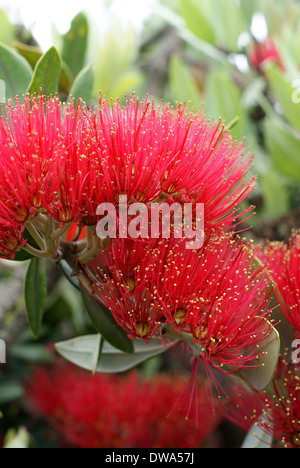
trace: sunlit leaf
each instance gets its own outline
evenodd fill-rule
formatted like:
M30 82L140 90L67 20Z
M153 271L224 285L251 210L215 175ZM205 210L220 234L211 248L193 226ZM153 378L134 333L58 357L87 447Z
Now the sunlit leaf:
M62 59L66 62L75 78L80 71L81 71L84 65L87 48L88 40L88 21L84 13L79 13L72 21L70 30L67 32L63 38Z
M1 24L0 33L0 42L4 43L9 46L11 46L12 45L15 34L15 26L11 23L3 9L0 9L0 26Z
M88 104L92 96L92 93L94 81L94 76L93 67L88 66L82 70L77 76L70 91L70 95L74 98L75 104L80 98Z
M0 96L0 98L6 97L6 100L10 99L14 99L17 95L21 96L25 93L28 86L30 82L32 75L32 71L29 65L25 59L14 50L0 43L0 80L3 80L5 85L5 96Z
M61 70L61 59L57 50L56 47L53 46L43 55L37 63L34 72L31 83L28 88L28 94L40 93L40 89L47 96L51 95L55 95L59 90L59 78Z
M300 181L300 139L293 135L291 131L275 120L268 119L265 123L264 128L265 133L266 147L274 162L275 166L279 172L297 181Z
M269 218L277 218L289 212L290 208L290 201L288 192L286 184L281 174L271 167L267 171L260 174L260 189L261 187L264 203L264 210L263 214Z
M239 375L253 388L258 391L262 391L269 385L273 378L276 370L280 351L280 337L278 332L273 326L271 331L267 337L260 343L258 348L257 353L261 355L258 359L255 366L239 372ZM269 327L270 323L266 320L266 327Z
M300 119L299 102L294 102L293 95L295 91L291 83L280 70L277 66L273 65L267 67L266 71L266 75L270 84L271 89L274 94L275 99L280 105L281 110L286 120L293 126L300 131Z
M33 258L30 263L28 269L25 282L25 302L27 313L28 321L34 337L38 337L40 332L45 306L47 294L47 283L46 272L43 260L39 258Z
M139 340L133 340L134 349L134 353L130 354L121 352L105 341L101 353L101 357L97 368L97 372L110 373L125 372L140 364L145 361L166 351L169 348L154 337L149 344ZM99 346L99 335L90 335L76 338L65 342L56 344L56 348L59 354L72 363L80 367L93 372L94 370L94 363L95 351Z
M169 71L170 79L170 88L173 100L182 103L187 103L191 102L192 107L194 107L196 111L200 109L202 104L200 95L200 91L197 86L196 82L193 78L190 71L181 58L177 56L173 56L170 61Z
M38 47L32 46L18 42L14 42L14 46L18 51L28 62L33 70L38 62L43 54L42 50ZM66 63L62 60L61 67L61 71L59 77L59 90L68 94L74 81L73 76L69 68Z
M198 2L194 0L181 0L180 3L181 11L182 15L185 20L188 27L195 35L199 37L203 40L210 43L214 43L215 37L213 29L208 19L203 12L202 6L204 2Z
M238 88L232 80L226 70L216 68L208 75L205 91L205 105L204 107L208 116L217 120L220 119L225 121L225 125L231 123L236 117L240 118L238 122L231 131L231 134L240 140L245 136L246 126L246 118L245 111L241 103L241 94Z
M257 448L255 449L268 448L272 448L272 443L273 439L271 435L267 433L261 428L260 428L257 423L250 428L250 429L245 439L241 448L244 449L252 449ZM268 423L268 427L270 425L269 421Z

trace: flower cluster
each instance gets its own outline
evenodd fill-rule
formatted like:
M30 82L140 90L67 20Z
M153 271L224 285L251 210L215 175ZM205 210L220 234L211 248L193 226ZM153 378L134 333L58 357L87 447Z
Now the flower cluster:
M157 376L153 379L142 379L136 372L123 376L100 374L92 375L73 366L59 363L50 369L37 367L27 384L27 395L32 407L38 414L47 418L47 425L55 430L59 440L65 447L92 448L123 448L194 448L202 446L207 438L219 424L221 418L211 414L205 389L199 389L197 405L198 416L202 424L197 428L195 416L186 420L183 412L177 407L172 409L174 402L178 399L186 384L186 379L182 376Z
M294 231L288 245L282 242L269 242L267 246L261 254L261 258L263 263L269 272L274 284L275 291L277 298L286 317L294 329L298 336L300 333L300 231Z
M0 122L0 153L1 167L0 200L0 244L2 257L14 258L14 252L26 244L25 228L33 237L41 255L57 257L59 253L59 243L55 242L72 223L81 227L87 226L91 234L86 246L94 248L92 257L99 252L99 244L95 238L96 213L98 205L106 202L118 205L120 196L126 195L129 203L140 201L146 204L163 200L195 203L199 201L205 204L205 224L209 226L226 228L233 225L241 214L236 212L239 205L253 190L253 180L246 182L246 176L251 166L251 158L245 154L242 145L233 142L221 124L210 124L202 114L194 115L182 106L176 108L161 105L156 109L152 100L141 103L132 95L123 107L119 100L111 103L102 98L96 108L88 109L80 102L75 110L73 103L62 105L57 97L46 98L42 95L37 97L25 97L22 104L17 97L15 106L11 103L4 107ZM82 256L82 262L90 257ZM28 242L26 249L32 251Z
M98 107L88 109L83 103L62 105L57 98L26 97L22 105L17 98L15 108L10 102L4 111L5 117L0 118L0 157L2 164L0 191L1 250L4 256L12 258L17 249L23 248L33 255L67 261L80 280L85 275L90 283L88 287L100 302L108 308L119 325L124 328L130 338L143 339L147 344L155 333L188 343L194 357L226 372L238 372L256 367L264 354L263 344L272 332L268 293L268 278L260 267L253 266L256 254L253 248L237 238L233 232L241 215L248 215L252 207L239 211L239 206L253 190L254 180L247 180L252 160L244 151L243 145L233 141L221 122L211 125L202 113L192 114L185 106L155 105L152 99L141 103L134 95L127 99L124 107L119 100L109 102L101 96ZM98 208L104 205L114 209L121 206L116 225L122 226L122 209L142 204L148 213L153 204L163 204L169 209L169 237L158 230L157 235L144 238L123 236L120 230L113 238L98 236ZM187 249L188 232L199 222L198 204L205 208L199 232L204 236L201 245ZM69 246L64 235L72 225L85 232L83 238L78 234ZM174 203L189 210L188 220L178 220L177 213L170 214ZM29 233L35 245L26 241ZM152 229L154 223L151 217L147 222ZM163 221L166 216L158 211Z
M288 355L279 360L277 371L269 390L262 393L256 392L252 393L244 387L236 387L232 389L229 404L226 408L226 417L242 428L247 431L254 425L260 428L264 432L269 435L274 439L274 445L289 448L299 448L300 446L300 379L299 365L295 363L289 362Z
M252 391L248 388L237 385L229 390L230 397L226 411L226 417L247 431L254 425L270 436L273 440L273 445L290 448L300 448L300 427L299 423L300 417L300 370L297 350L293 353L287 348L284 356L280 357L274 379L264 393ZM264 265L273 282L277 299L283 312L293 328L296 337L299 337L300 327L300 297L299 293L300 287L300 231L294 231L288 243L280 242L270 242L258 252L258 258Z
M208 240L205 246L197 251L186 250L184 241L170 240L161 240L154 243L146 243L117 239L106 254L104 265L97 266L97 261L88 269L90 286L95 297L112 312L115 319L127 332L130 337L143 339L147 342L160 328L160 333L183 339L198 346L202 358L217 368L237 368L254 366L259 356L259 344L270 333L271 329L268 293L269 281L265 272L253 265L256 253L252 246L230 235L224 235Z

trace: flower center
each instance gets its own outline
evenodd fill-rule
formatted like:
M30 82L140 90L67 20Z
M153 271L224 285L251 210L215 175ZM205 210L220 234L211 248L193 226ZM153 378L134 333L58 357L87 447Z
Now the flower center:
M148 325L143 323L139 323L136 327L138 332L141 337L145 337L147 336L149 331L149 327Z
M295 433L292 437L292 442L294 446L299 447L300 447L300 435L298 432L296 435Z
M126 285L128 289L129 292L134 292L136 286L135 281L133 278L129 277L127 280Z
M184 322L187 314L186 310L182 309L178 309L175 314L174 317L175 321L177 325L182 325Z

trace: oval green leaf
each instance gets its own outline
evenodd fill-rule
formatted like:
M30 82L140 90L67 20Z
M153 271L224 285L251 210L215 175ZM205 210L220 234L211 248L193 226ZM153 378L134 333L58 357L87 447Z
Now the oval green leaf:
M164 352L169 348L154 337L148 344L139 340L132 340L134 352L133 354L124 353L108 344L110 343L104 342L101 352L101 357L97 367L97 372L108 373L112 373L125 372L147 360ZM87 336L79 337L65 342L57 343L56 348L57 352L67 360L76 365L86 370L93 372L95 371L95 355L97 355L99 347L99 335L89 335Z
M81 292L87 312L97 332L100 333L103 338L114 347L126 353L132 353L134 350L132 340L128 336L125 330L119 326L108 309L101 304L95 297L93 297L85 287L81 285Z
M26 261L31 259L35 257L34 256L23 249L21 249L15 253L15 256L14 261ZM23 236L23 238L27 240L30 245L38 250L40 250L39 247L27 229L25 229Z
M92 96L92 92L94 84L94 74L92 66L88 66L82 70L78 75L75 80L71 89L70 94L74 100L76 105L79 99L88 104Z
M179 56L173 55L170 61L169 71L170 83L170 88L172 95L173 100L178 102L185 103L191 102L193 108L197 111L201 109L202 102L199 89L198 89L196 81L191 74L190 70L184 62Z
M180 3L181 11L182 15L186 22L187 26L190 30L190 31L201 39L212 44L215 42L215 37L213 29L208 18L205 14L205 12L203 9L203 3L192 0L181 0Z
M31 68L25 59L14 50L0 43L0 79L4 81L5 85L5 96L0 96L0 98L6 97L6 100L13 99L18 95L22 96L26 91L29 84L32 76L32 72Z
M272 444L273 438L270 434L266 433L263 429L256 424L254 424L249 431L245 439L241 448L243 449L266 448L272 448ZM269 421L267 425L270 425Z
M28 62L33 70L38 62L43 54L40 48L38 47L26 45L22 43L18 42L14 42L14 45L18 51L20 55L22 55ZM69 94L70 90L73 82L74 81L73 76L67 64L62 61L60 74L59 79L59 91Z
M277 367L280 350L280 337L278 332L273 326L268 336L261 342L257 351L261 356L257 359L256 366L240 371L239 374L242 378L248 384L257 391L262 391L269 385L273 378ZM270 323L266 320L266 327L270 327Z
M55 95L59 90L59 79L61 71L61 59L57 50L55 46L53 46L43 55L37 63L33 75L32 80L28 88L28 94L40 93L40 89L47 96L51 95Z
M275 65L268 65L266 69L266 75L272 91L276 99L280 105L280 107L285 118L290 124L298 130L300 130L300 121L299 104L298 102L294 102L293 97L294 89L291 82L287 79L284 73Z
M88 21L84 13L80 12L72 21L70 30L66 33L63 39L62 57L69 67L75 78L80 71L81 71L84 65L85 57L87 49L88 37Z
M30 262L25 281L25 302L28 320L32 332L35 338L39 336L44 312L47 294L47 283L46 272L43 260L39 258L33 258Z

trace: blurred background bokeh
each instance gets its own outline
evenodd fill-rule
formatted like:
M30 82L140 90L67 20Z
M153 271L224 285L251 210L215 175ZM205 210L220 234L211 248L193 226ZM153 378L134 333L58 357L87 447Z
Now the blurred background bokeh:
M257 242L288 239L293 228L299 228L300 194L300 1L294 0L94 0L63 2L54 0L46 5L42 1L0 1L0 79L6 82L6 99L13 99L16 94L26 94L35 67L42 56L55 44L62 61L57 67L57 91L64 102L72 95L76 99L82 97L88 105L96 104L100 92L108 98L118 98L125 102L125 96L134 92L143 100L148 94L158 101L183 102L196 112L203 111L213 120L222 120L235 139L244 140L246 149L255 156L252 172L257 175L257 186L247 203L256 207L256 214L241 227L245 236ZM42 334L39 340L34 340L27 326L23 295L25 268L23 264L2 261L0 265L0 338L6 339L8 360L7 365L0 365L0 433L7 443L45 447L66 444L57 435L58 423L37 414L30 404L26 382L32 378L32 369L41 366L52 366L54 358L51 343L92 332L79 295L52 266L48 266L48 299ZM244 435L227 423L218 421L220 426L212 425L207 444L214 446L238 446ZM166 353L166 357L153 359L139 368L140 375L156 379L162 372L182 370L175 357ZM119 444L125 443L121 436Z

